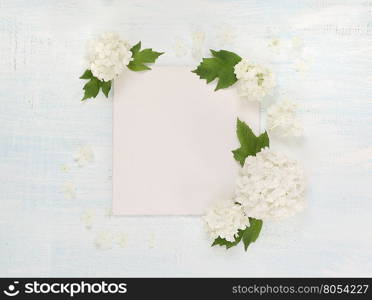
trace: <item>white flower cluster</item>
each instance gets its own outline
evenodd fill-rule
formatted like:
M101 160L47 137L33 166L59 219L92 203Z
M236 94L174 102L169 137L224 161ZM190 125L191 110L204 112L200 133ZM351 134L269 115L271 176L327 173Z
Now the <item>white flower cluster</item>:
M291 216L300 211L305 207L305 200L304 196L305 190L305 186L304 171L297 161L292 160L281 154L277 154L266 148L253 156L248 156L237 180L236 185L236 196L235 201L241 204L246 214L250 217L263 220L276 220Z
M212 239L216 239L218 237L224 238L228 241L233 242L237 233L239 229L244 229L249 226L249 219L244 213L241 205L235 203L231 200L226 201L221 201L216 203L208 212L204 218L205 223L208 231Z
M238 80L238 92L239 96L248 98L248 100L255 101L261 101L266 95L271 94L272 90L276 86L276 82L273 74L266 68L259 65L252 64L246 59L242 59L239 63L234 66L234 72Z
M298 137L303 134L303 129L298 118L296 114L297 109L297 105L292 101L288 100L284 100L268 108L267 113L267 127L268 131L278 136L286 137L293 136Z
M90 46L88 59L90 65L89 67L92 72L92 74L100 80L106 81L110 81L123 72L123 71L132 59L132 53L130 50L130 45L125 41L121 39L117 34L111 33L106 33L99 38L93 41Z

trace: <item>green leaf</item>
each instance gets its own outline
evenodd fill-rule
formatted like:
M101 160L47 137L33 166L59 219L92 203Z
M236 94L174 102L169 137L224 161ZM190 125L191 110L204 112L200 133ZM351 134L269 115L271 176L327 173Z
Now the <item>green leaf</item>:
M226 239L220 237L216 238L211 246L219 245L220 246L225 246L227 250L228 249L232 247L237 245L241 240L244 232L244 230L238 230L238 234L235 237L235 241L231 242L226 240Z
M91 70L87 69L84 73L80 78L81 79L88 79L89 81L85 84L83 88L84 92L84 96L82 100L80 101L84 101L90 98L94 98L98 95L100 88L106 97L107 97L111 89L112 81L107 81L109 82L102 81L97 78L92 74Z
M245 252L248 248L250 244L256 241L260 233L263 224L262 220L255 219L253 218L249 218L250 224L250 226L245 228L244 230L239 229L234 241L232 242L228 241L225 239L220 237L216 238L211 246L219 245L220 246L225 246L227 250L228 249L232 247L237 245L241 240L243 241Z
M104 81L100 81L100 86L102 91L107 98L108 96L108 95L111 89L111 81L106 82Z
M253 218L249 218L250 224L250 226L245 229L243 233L242 238L244 246L246 252L250 244L256 241L260 233L262 226L263 223L262 220L255 219Z
M84 73L80 78L81 79L90 79L94 77L91 71L92 70L87 69Z
M144 64L150 63L154 63L159 56L165 53L163 52L158 52L154 51L150 48L140 51L141 47L141 42L139 42L131 48L132 56L133 60L129 63L127 67L133 71L137 71L150 70L151 68Z
M130 52L131 50L133 56L137 54L141 48L141 41L139 42L130 49Z
M251 155L254 156L264 148L269 146L269 139L268 135L266 131L262 134L257 137L253 132L249 126L245 123L237 119L237 136L241 145L241 147L237 149L232 151L235 159L239 162L241 166L243 166L246 158Z
M212 54L213 58L204 58L197 68L191 72L198 74L201 79L206 79L207 83L209 83L218 78L217 87L216 85L215 91L220 90L218 89L226 88L234 84L237 80L236 76L234 72L234 66L241 61L241 57L234 53L224 50L217 51L213 50L210 50Z
M98 79L94 77L88 81L84 86L83 89L85 92L84 91L84 96L82 100L83 101L90 98L95 98L97 95L99 91L100 87L100 83Z

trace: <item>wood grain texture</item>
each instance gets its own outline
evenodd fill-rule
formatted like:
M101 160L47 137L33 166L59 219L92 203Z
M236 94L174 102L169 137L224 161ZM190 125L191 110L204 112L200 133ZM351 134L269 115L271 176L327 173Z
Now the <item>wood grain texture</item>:
M0 0L0 253L0 276L363 276L372 276L371 193L369 189L372 179L372 72L372 0L233 1L229 0L154 1L76 0L57 1L19 0ZM226 48L271 67L277 75L279 85L271 101L285 97L295 99L302 105L301 114L304 121L305 137L300 141L272 141L273 148L282 150L304 161L309 180L308 209L302 215L281 223L265 223L260 239L245 253L240 246L226 252L223 248L212 248L198 217L112 217L107 212L111 205L112 159L111 102L103 97L80 103L83 82L78 79L85 67L84 56L88 39L107 30L116 31L133 43L141 39L144 45L167 53L159 58L159 65L182 65L194 68L200 55L207 55L209 48ZM94 154L93 161L85 160L86 153L79 152L79 146L88 147Z

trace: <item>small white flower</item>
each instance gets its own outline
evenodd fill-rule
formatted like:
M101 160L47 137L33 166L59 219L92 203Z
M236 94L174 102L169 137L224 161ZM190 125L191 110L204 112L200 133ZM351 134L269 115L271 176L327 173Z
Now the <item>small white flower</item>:
M198 31L194 32L191 37L193 43L192 52L192 56L196 59L200 59L202 55L203 51L203 48L205 40L205 36L204 32Z
M293 48L298 49L299 49L303 48L304 44L304 42L302 38L297 36L295 37L293 37L292 40L292 44Z
M76 187L74 183L73 182L65 181L63 185L63 192L66 197L71 198L75 198L76 196Z
M94 242L95 246L99 249L105 250L113 248L112 247L113 241L114 239L112 233L106 230L104 230L99 232L98 232L94 240Z
M280 39L278 38L272 38L269 42L268 46L271 47L278 47L280 44Z
M70 169L69 165L65 164L63 164L62 166L61 164L60 170L63 172L68 172Z
M92 74L100 80L105 81L111 81L117 76L121 74L132 59L132 53L130 50L130 45L125 41L121 39L117 34L111 33L106 33L97 39L91 42L88 58Z
M104 216L110 219L111 218L113 217L113 212L112 208L107 208L105 211L105 212Z
M95 214L93 210L89 209L84 212L81 217L81 221L86 225L84 226L88 229L91 229L93 224L93 222L95 218Z
M242 209L241 205L235 203L231 200L224 200L216 203L207 213L204 217L204 219L207 229L212 239L216 239L218 237L224 238L228 241L232 242L234 241L239 229L244 229L249 226L249 219L244 213Z
M153 232L151 232L149 237L147 239L148 248L150 249L155 248L155 237Z
M305 206L305 182L303 169L296 160L292 160L281 154L275 153L266 147L254 156L248 156L236 182L236 196L235 201L241 204L246 215L257 219L268 220L273 220L285 218L293 215L302 210Z
M88 146L79 146L75 154L74 159L79 166L81 167L93 161L94 159L94 154L92 149Z
M185 44L181 39L176 39L174 44L173 47L174 52L177 57L182 57L186 55L188 51L188 49Z
M126 234L122 232L123 233L119 233L116 238L116 244L123 248L127 246L127 238Z
M201 31L197 31L193 32L191 37L192 37L193 42L196 44L203 44L205 40L205 33Z
M238 80L238 93L240 97L247 97L251 101L260 101L267 95L271 94L273 89L276 85L275 79L273 74L266 68L262 66L253 64L246 59L242 59L239 63L234 66L234 72Z
M309 65L307 61L303 59L299 59L301 60L296 60L294 64L294 68L296 72L303 73L307 72L309 69Z
M293 136L298 137L303 134L303 129L298 118L296 113L297 109L297 105L293 101L287 100L283 100L276 104L275 104L268 108L267 113L267 128L269 132L275 135L284 137Z
M234 43L235 37L236 37L235 34L234 30L230 27L228 26L223 26L219 32L218 31L217 38L218 42L222 45L230 44Z

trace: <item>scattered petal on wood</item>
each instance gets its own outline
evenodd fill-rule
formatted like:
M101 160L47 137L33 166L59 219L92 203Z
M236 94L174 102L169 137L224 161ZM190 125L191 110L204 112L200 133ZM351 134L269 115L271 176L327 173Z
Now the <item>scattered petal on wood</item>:
M81 219L87 229L91 229L94 221L95 219L95 214L94 210L90 209L88 209L82 214Z
M72 182L66 181L63 186L63 192L66 197L71 198L75 198L76 196L76 188L74 183Z
M270 47L274 47L274 48L279 46L280 44L280 39L278 38L272 38L269 42L268 46Z
M293 48L297 49L301 49L304 45L304 42L302 38L295 36L297 37L293 37L292 40L292 44Z
M85 166L85 165L94 161L94 153L92 149L88 146L79 146L75 154L74 159L75 161L80 167Z
M111 232L107 230L104 230L97 233L94 239L94 243L97 248L103 250L107 250L112 248L113 242L113 236Z
M205 35L203 32L199 31L192 33L192 40L193 44L192 49L192 55L194 59L199 60L200 60L203 54L203 51L205 39Z
M148 248L153 249L151 248L155 248L155 238L153 233L150 233L150 235L147 241L148 243Z
M174 43L173 48L174 52L177 57L181 57L185 56L188 52L188 48L183 40L177 38Z
M68 172L70 169L69 165L65 164L63 164L62 166L61 164L60 170L63 172Z
M223 27L217 34L217 41L223 46L227 44L233 44L236 38L236 36L235 32L231 27L227 26L223 26Z
M301 60L297 60L294 64L294 68L296 72L303 73L308 71L309 69L309 65L307 61L303 59L299 59Z
M127 243L127 237L125 233L122 232L117 235L116 240L117 245L123 248L126 247Z

